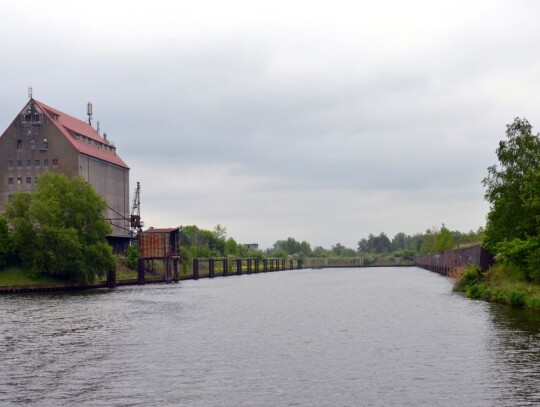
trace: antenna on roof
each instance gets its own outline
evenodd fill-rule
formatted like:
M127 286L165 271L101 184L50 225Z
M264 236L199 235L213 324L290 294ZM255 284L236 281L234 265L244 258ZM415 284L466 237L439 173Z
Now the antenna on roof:
M92 103L90 102L89 101L87 105L87 109L88 121L89 125L91 125L92 115Z
M28 95L29 99L32 99L32 88L30 85L28 88Z
M97 127L96 131L99 135L100 133L100 123L101 122L97 121Z

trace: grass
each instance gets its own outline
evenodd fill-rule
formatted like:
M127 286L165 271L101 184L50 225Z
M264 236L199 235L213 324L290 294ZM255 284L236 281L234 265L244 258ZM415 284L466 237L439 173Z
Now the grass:
M40 285L58 284L61 285L71 283L48 276L42 276L32 277L27 275L21 267L15 266L11 266L3 270L0 270L0 286L17 286ZM126 264L125 259L120 256L115 256L116 260L116 275L117 281L122 280L137 279L137 271L129 269ZM103 277L95 279L98 282L107 280L106 273Z
M456 282L454 286L454 290L460 292L464 292L469 298L486 300L487 301L509 305L515 307L525 307L540 310L540 284L531 282L526 280L524 274L516 267L505 264L497 264L485 273L480 273L476 267L471 266L465 270Z
M61 281L48 276L39 276L35 278L28 276L20 267L12 266L0 271L0 286L16 286L56 284L62 284L65 283Z

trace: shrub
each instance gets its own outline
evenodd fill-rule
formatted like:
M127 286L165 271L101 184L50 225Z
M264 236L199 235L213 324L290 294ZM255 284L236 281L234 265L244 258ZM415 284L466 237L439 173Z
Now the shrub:
M140 253L138 248L134 246L129 246L126 252L127 257L127 261L126 262L128 267L133 270L137 269L138 265L138 261L139 259Z
M482 280L482 275L480 270L478 266L469 265L455 284L453 290L459 292L465 292L468 287L475 285Z
M522 307L526 305L526 298L525 294L519 291L511 291L509 295L509 301L512 306L518 307Z

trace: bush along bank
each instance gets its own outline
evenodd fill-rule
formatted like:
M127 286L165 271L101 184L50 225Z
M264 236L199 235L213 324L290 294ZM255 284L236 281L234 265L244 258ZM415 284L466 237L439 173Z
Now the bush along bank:
M457 292L464 292L468 298L477 299L508 305L515 307L528 307L533 309L540 310L540 284L533 283L527 280L526 275L517 267L507 264L496 264L485 272L481 272L478 266L469 266L456 281L453 290Z

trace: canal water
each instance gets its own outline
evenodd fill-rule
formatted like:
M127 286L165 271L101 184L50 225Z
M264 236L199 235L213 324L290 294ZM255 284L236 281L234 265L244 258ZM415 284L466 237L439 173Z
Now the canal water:
M418 268L346 269L302 270L181 282L177 284L128 287L74 294L0 296L0 405L73 406L519 406L540 406L540 314L469 300L451 291L451 282L445 278Z

